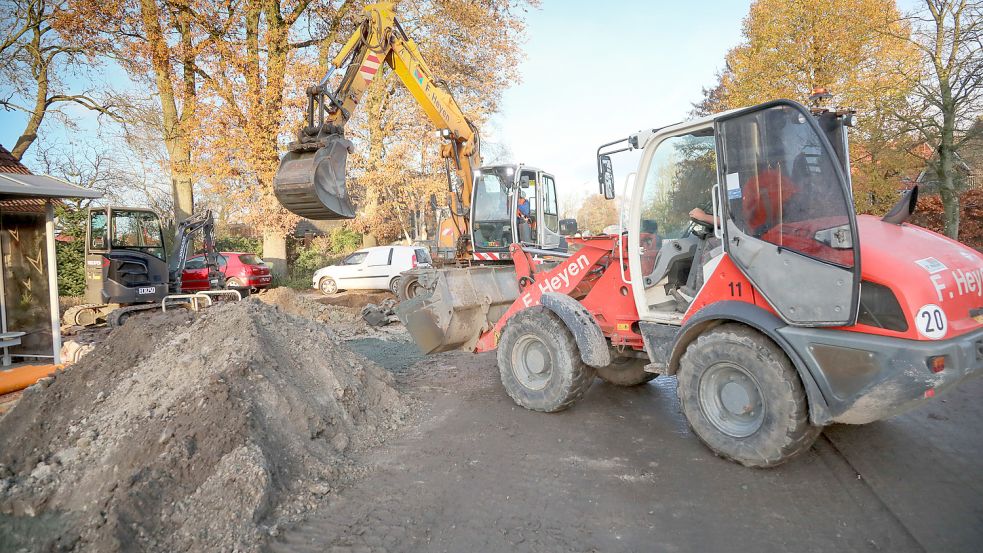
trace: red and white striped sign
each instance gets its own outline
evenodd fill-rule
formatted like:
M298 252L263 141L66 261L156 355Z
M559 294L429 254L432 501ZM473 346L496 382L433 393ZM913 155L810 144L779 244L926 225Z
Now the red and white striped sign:
M370 52L366 56L364 61L359 70L359 72L365 81L366 85L370 84L372 80L377 72L380 65L381 61L375 54Z
M501 259L501 254L493 252L473 252L474 258L478 260L486 261L499 260Z

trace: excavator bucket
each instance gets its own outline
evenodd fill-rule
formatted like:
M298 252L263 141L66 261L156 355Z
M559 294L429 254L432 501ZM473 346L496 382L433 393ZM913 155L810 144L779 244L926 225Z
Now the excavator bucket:
M316 142L291 144L291 150L282 158L274 180L274 192L279 202L288 210L302 217L315 220L353 219L355 212L345 185L347 156L353 144L341 135L329 135Z
M480 267L440 269L420 274L421 292L399 304L395 312L424 354L460 349L472 351L482 333L489 331L520 295L513 266L482 266Z

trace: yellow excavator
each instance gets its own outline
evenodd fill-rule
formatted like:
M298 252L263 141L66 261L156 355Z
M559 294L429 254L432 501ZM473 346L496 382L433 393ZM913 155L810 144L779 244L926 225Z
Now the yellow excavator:
M346 187L346 158L354 147L343 132L364 94L385 63L392 68L445 140L440 149L446 164L448 183L447 205L449 216L438 224L438 251L450 252L453 259L468 264L509 263L509 245L518 242L542 250L565 250L565 240L560 233L555 178L542 170L520 164L481 167L481 145L478 129L464 114L446 84L434 76L414 41L406 35L389 2L367 5L357 29L328 67L327 74L318 84L307 89L308 103L306 124L299 132L298 140L289 144L274 180L276 197L285 208L300 216L315 220L352 219L356 213ZM335 88L329 87L333 74L344 67L344 74ZM416 279L403 278L403 287L412 290ZM451 173L458 175L456 184Z

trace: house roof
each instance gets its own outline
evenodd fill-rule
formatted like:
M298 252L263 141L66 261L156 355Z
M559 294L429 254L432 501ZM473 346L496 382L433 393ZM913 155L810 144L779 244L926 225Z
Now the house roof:
M25 198L81 198L94 199L102 197L102 193L98 191L79 187L62 180L44 175L18 174L0 172L0 199Z
M11 173L27 175L32 173L22 164L7 150L0 144L0 173Z

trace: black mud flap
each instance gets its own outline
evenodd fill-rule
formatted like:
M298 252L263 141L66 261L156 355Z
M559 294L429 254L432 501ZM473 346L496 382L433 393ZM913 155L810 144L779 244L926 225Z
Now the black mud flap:
M611 362L608 344L597 322L588 310L578 301L567 295L551 292L547 292L542 295L540 303L561 318L565 325L574 335L582 359L587 365L597 368L607 367Z

